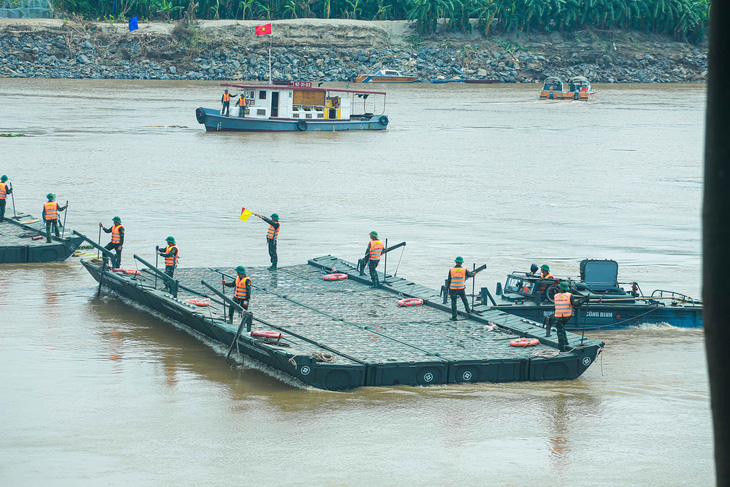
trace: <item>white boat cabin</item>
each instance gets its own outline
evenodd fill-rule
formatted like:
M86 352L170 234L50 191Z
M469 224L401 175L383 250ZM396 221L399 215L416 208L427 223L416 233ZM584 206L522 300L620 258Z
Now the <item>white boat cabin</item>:
M239 93L232 93L231 99L230 116L241 116L237 98L234 102L233 95L245 96L246 100L245 117L261 119L328 120L344 120L359 119L372 116L376 108L374 98L368 101L369 95L383 95L383 110L385 92L364 91L362 90L312 87L310 82L294 82L290 85L259 85L225 84L221 86L236 88Z

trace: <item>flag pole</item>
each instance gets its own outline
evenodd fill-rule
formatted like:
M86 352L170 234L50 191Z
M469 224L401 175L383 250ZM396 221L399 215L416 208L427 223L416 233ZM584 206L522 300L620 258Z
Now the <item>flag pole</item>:
M271 52L273 33L273 28L272 31L269 35L270 36L269 55L269 84L271 85L272 84L272 80L271 61Z

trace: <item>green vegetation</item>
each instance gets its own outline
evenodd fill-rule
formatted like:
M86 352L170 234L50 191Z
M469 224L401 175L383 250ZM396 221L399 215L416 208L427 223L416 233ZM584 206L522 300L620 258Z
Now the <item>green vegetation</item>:
M709 0L116 0L53 0L57 9L89 19L124 19L134 16L150 20L240 19L331 18L373 20L412 20L420 35L429 35L441 28L452 31L469 31L474 23L485 36L497 32L572 32L588 28L632 30L665 34L695 42L701 39L708 25Z

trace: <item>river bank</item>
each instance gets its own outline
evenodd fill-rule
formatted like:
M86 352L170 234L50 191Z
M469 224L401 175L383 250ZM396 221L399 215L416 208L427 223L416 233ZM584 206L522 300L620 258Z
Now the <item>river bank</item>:
M462 78L493 78L503 82L537 82L551 75L565 77L581 75L600 83L671 83L705 82L707 75L707 44L693 45L657 35L609 31L583 31L564 36L560 34L515 34L486 39L477 34L442 34L432 39L424 39L416 35L411 23L400 21L368 21L305 19L274 21L274 37L254 35L254 27L262 21L201 21L193 28L171 23L140 24L139 31L129 32L126 25L103 22L73 22L56 19L0 19L0 77L112 79L146 79L241 80L264 79L268 75L269 50L271 46L273 78L318 81L348 81L353 74L373 72L383 66L416 75L422 80Z

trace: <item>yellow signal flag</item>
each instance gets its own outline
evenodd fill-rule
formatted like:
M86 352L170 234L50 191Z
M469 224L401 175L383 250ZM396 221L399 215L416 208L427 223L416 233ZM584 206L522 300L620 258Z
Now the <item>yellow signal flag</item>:
M242 221L246 222L248 219L253 213L252 211L248 210L244 207L241 212L240 216L239 217Z

